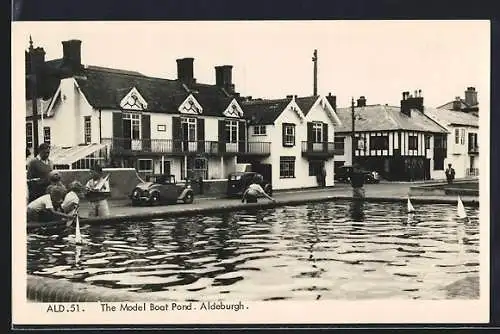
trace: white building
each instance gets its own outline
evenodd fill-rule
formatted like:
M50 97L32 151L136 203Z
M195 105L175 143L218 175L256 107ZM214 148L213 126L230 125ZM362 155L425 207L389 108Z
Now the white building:
M478 116L470 112L459 111L443 109L425 109L426 114L443 126L447 128L450 134L447 141L448 151L448 156L445 161L445 165L451 164L455 171L455 178L461 178L479 175L479 122Z
M335 124L339 122L334 110L326 98L318 96L304 97L289 96L285 99L267 100L254 100L243 102L243 107L247 116L250 120L248 141L250 148L254 145L259 146L261 142L271 142L271 155L258 159L238 159L243 162L258 162L268 168L256 167L262 169L264 174L269 174L272 181L273 189L292 189L318 186L317 174L324 168L326 172L326 186L332 186L334 182L333 174L334 170L334 148L333 141Z
M198 84L193 76L193 58L177 59L178 78L174 80L149 77L136 72L91 66L82 66L80 58L80 40L63 41L64 58L43 63L55 75L39 77L47 80L47 85L53 84L54 91L50 98L40 99L38 111L44 118L38 117L39 143L44 141L58 148L51 156L58 168L87 168L95 160L107 160L108 164L118 167L133 167L143 174L163 173L175 175L178 179L201 176L205 179L225 179L229 173L235 170L236 156L266 157L270 155L270 142L261 142L257 145L247 146L247 124L240 103L239 94L235 92L231 79L232 66L227 65L215 67L216 85ZM27 144L33 145L33 123L35 118L30 111L32 103L28 99L26 120ZM57 85L52 83L57 76Z

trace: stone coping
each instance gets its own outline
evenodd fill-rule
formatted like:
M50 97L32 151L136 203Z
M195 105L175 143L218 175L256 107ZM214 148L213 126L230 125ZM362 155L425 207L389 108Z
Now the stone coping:
M57 279L32 275L27 275L27 292L26 296L29 301L36 302L130 302L140 302L171 301L166 297L160 297L156 294L131 292L91 285L90 284L73 282L63 279ZM446 299L475 299L479 298L479 275L474 275L456 281L450 284L442 286L441 289L446 291Z

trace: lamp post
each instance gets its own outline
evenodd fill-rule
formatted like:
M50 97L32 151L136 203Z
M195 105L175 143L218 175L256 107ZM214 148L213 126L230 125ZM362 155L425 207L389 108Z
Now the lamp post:
M352 141L351 139L352 144L351 155L352 153L351 160L351 165L354 165L355 154L355 150L357 147L357 142L355 143L356 140L355 135L355 109L354 98L352 98L351 104L351 108L352 128L352 134L351 132Z

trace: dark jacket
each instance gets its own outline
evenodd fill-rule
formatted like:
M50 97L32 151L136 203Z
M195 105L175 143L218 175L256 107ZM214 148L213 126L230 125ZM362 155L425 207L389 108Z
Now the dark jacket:
M359 188L363 187L365 180L365 178L364 174L357 171L353 171L350 173L350 177L351 185L353 188Z

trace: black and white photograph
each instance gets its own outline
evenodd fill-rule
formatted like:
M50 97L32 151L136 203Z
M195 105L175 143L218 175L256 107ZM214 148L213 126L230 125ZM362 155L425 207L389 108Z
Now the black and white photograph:
M125 322L159 319L169 323L195 321L236 322L302 322L367 321L371 322L428 321L446 322L456 319L478 323L488 317L489 279L489 194L490 33L488 21L414 21L22 22L13 23L13 202L17 206L13 215L14 301L38 309L37 317L64 322L93 315ZM379 316L372 314L376 308L394 310ZM29 314L19 315L29 323Z

